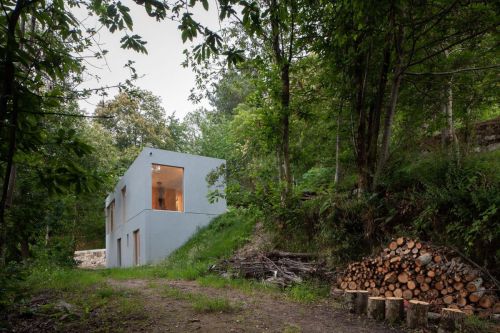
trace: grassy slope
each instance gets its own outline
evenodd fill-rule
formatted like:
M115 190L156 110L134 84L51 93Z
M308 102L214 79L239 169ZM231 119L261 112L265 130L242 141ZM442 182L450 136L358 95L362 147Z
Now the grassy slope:
M49 291L83 293L90 289L106 289L106 279L132 279L136 278L145 279L161 278L191 280L197 280L201 285L219 288L236 288L250 293L257 289L261 290L278 291L276 287L263 284L256 281L237 279L229 280L208 273L209 267L220 259L230 257L234 252L248 241L252 234L253 228L260 215L259 211L238 209L230 211L211 222L208 226L201 229L185 244L173 253L163 262L157 265L144 266L131 268L118 268L98 270L91 270L71 269L55 267L35 267L25 282L25 289L33 293ZM325 284L305 283L285 290L285 296L291 299L304 302L311 302L328 295L329 287Z
M248 240L252 233L258 213L251 210L233 210L218 217L207 226L201 229L185 244L173 253L163 262L157 265L145 266L130 268L119 268L99 270L81 270L53 267L35 267L27 278L26 287L33 291L45 290L74 291L82 290L94 285L105 282L106 278L122 279L143 278L162 278L194 280L207 274L209 266L221 258L228 257Z

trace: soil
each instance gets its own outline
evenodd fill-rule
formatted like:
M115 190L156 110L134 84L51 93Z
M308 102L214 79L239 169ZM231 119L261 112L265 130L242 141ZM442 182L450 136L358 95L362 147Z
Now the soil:
M229 288L224 289L203 287L192 281L155 281L155 287L150 287L152 282L143 280L131 280L127 281L110 281L114 287L137 290L143 299L150 323L144 330L150 332L340 332L373 332L401 332L365 318L351 315L331 301L324 301L312 304L303 304L284 299L282 296L261 292L245 293L241 291ZM196 313L188 301L169 298L158 293L162 285L176 288L187 293L204 294L210 297L222 297L227 299L233 304L239 304L240 308L231 313ZM137 331L132 326L129 331Z
M127 300L134 301L138 304L141 310L124 313L113 307L113 303L90 310L85 316L72 309L74 305L58 300L59 295L39 295L32 299L29 306L34 308L51 303L60 303L64 307L70 307L69 312L74 315L18 315L10 317L10 328L6 330L0 327L0 331L19 332L174 332L277 332L294 333L298 332L377 333L402 331L368 319L350 314L333 300L325 300L309 304L299 303L286 298L280 293L260 291L247 292L232 288L216 288L200 286L196 281L147 280L138 279L130 280L110 280L108 282L113 289L126 293ZM200 312L195 310L191 300L181 297L188 294L204 295L210 298L224 298L236 306L228 311L210 312ZM164 292L168 287L177 289L179 297Z

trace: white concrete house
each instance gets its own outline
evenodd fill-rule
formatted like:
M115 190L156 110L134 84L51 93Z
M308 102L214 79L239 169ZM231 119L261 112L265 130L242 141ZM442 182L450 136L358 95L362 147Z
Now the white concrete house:
M213 218L226 211L226 203L223 199L211 204L207 197L210 189L205 176L226 162L224 160L149 148L145 148L122 177L111 194L105 200L106 222L106 267L126 267L157 262L164 258L188 240L198 228L207 225ZM225 185L220 178L215 186L219 189Z

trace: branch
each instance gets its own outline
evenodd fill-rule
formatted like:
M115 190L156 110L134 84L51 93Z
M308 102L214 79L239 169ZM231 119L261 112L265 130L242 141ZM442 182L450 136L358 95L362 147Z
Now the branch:
M463 38L450 44L445 47L438 50L430 54L419 60L417 60L405 66L405 68L408 68L415 65L425 62L425 61L438 55L449 49L466 41L474 38L489 31L490 29L495 28L500 25L498 23L491 26Z
M111 119L115 117L113 116L99 116L91 115L93 116L88 115L76 114L67 113L59 112L45 112L27 111L21 111L19 112L26 113L42 115L55 115L72 117L87 118L92 118Z
M416 76L423 75L449 75L466 72L473 71L478 71L483 70L492 69L500 67L500 64L493 64L495 65L483 66L485 67L480 67L462 68L445 72L407 72L403 74L408 75L412 75Z

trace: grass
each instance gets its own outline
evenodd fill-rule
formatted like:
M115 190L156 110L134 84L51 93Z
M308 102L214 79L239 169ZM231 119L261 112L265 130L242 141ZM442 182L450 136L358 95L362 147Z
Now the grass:
M208 272L209 266L222 258L226 258L232 255L234 251L248 241L251 236L255 223L259 215L257 211L239 209L230 211L220 216L207 226L201 229L185 244L173 253L161 264L158 267L161 277L173 279L194 280L204 275Z
M165 278L175 279L194 280L207 274L210 265L223 258L231 256L235 250L243 245L250 237L257 218L259 214L253 210L236 209L228 212L216 218L207 226L201 229L186 243L172 254L163 262L157 265L151 265L129 268L117 268L97 270L89 270L65 268L54 266L34 266L24 283L25 289L35 293L48 290L61 291L72 291L76 292L84 290L89 287L104 283L109 278L119 280Z
M202 286L222 289L227 288L237 289L247 293L251 294L258 290L263 291L278 292L281 290L275 285L263 283L259 281L239 278L230 279L224 278L220 276L214 275L207 275L197 278L196 281Z
M237 289L247 293L252 294L257 291L272 292L283 295L287 298L294 301L302 303L311 303L325 298L329 296L330 289L330 285L327 283L316 281L310 281L297 284L283 290L275 285L263 283L255 280L239 279L229 279L214 275L207 275L198 278L196 281L202 286L217 288L228 288Z
M162 290L161 295L178 300L182 300L190 302L194 310L198 312L203 312L207 313L212 312L223 312L227 313L234 312L240 309L239 305L231 303L230 301L225 298L217 297L210 297L206 295L198 293L192 293L180 290L179 288L168 287Z

